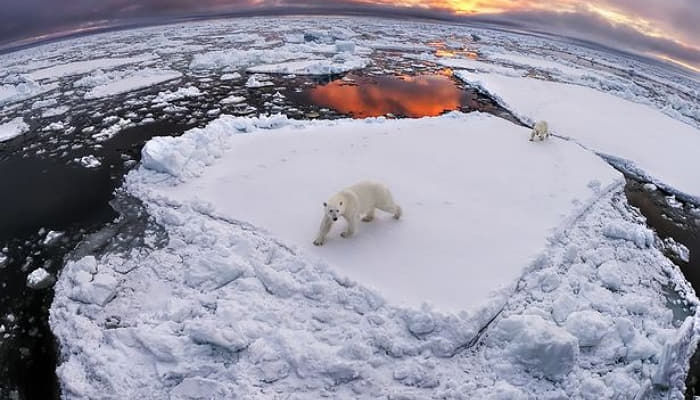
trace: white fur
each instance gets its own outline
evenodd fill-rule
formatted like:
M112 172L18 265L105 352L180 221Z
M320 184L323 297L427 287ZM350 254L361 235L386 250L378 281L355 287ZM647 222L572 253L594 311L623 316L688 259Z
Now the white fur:
M550 136L547 122L543 120L539 120L534 126L531 134L530 141L532 141L536 138L542 141Z
M395 219L400 219L402 212L402 208L395 203L391 194L387 187L380 183L363 181L342 190L331 197L324 205L324 213L317 237L313 243L319 246L324 244L327 235L331 228L332 224L342 216L347 222L347 229L340 234L345 239L355 234L358 218L362 217L362 221L369 222L373 220L376 209L391 213Z

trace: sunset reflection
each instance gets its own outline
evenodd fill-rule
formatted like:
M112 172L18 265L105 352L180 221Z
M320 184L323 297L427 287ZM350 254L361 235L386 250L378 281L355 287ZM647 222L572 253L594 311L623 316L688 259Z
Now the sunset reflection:
M320 106L334 109L340 112L359 118L382 116L389 113L399 116L413 117L436 116L448 111L458 109L463 102L464 92L456 86L450 75L451 71L446 70L436 75L403 76L365 77L349 76L352 81L344 80L337 80L324 85L313 88L308 94L310 100Z

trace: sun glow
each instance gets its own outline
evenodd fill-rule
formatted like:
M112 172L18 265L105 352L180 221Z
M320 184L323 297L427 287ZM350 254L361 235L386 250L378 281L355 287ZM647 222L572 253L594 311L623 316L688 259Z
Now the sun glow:
M700 73L700 66L695 66L685 62L673 58L666 55L660 54L651 54L652 56L677 65L684 67L684 68L692 70L692 71Z

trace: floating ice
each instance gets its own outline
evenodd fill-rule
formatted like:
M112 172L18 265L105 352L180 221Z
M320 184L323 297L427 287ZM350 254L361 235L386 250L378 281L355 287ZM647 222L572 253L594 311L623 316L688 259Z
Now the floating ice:
M51 286L55 282L55 278L43 268L38 268L31 273L27 277L27 286L32 289L38 290L47 288Z
M7 122L0 125L0 142L7 141L12 139L21 135L29 130L29 125L25 123L23 117L17 117Z

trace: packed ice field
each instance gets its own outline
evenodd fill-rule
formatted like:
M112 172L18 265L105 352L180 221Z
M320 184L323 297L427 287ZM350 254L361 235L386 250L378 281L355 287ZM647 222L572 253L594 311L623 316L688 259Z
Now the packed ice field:
M100 34L40 46L0 56L0 141L25 140L16 151L64 158L88 168L100 168L100 160L90 154L73 159L72 147L97 148L128 127L175 116L202 124L179 137L156 137L144 145L141 162L125 177L124 190L139 199L168 236L166 246L146 246L69 261L57 279L50 321L61 348L58 372L63 398L244 399L380 398L399 399L681 399L689 360L700 336L694 291L663 251L665 246L625 198L623 171L668 194L668 201L688 209L700 224L700 183L696 162L700 149L700 86L697 75L546 37L446 24L361 18L288 17L200 22ZM309 120L282 105L277 80L303 75L340 76L345 72L418 74L432 68L451 68L457 78L493 97L526 125L545 118L555 136L543 142L529 142L529 129L489 114L452 112L439 117L415 119ZM333 193L363 178L385 182L405 212L399 222L380 214L349 239L342 239L336 226L324 247L312 246L325 200ZM83 111L104 123L78 129L71 115ZM372 65L377 56L399 59L405 67L388 71ZM231 86L230 95L214 104L206 93L221 85ZM261 108L248 105L250 94L265 89L268 96Z

